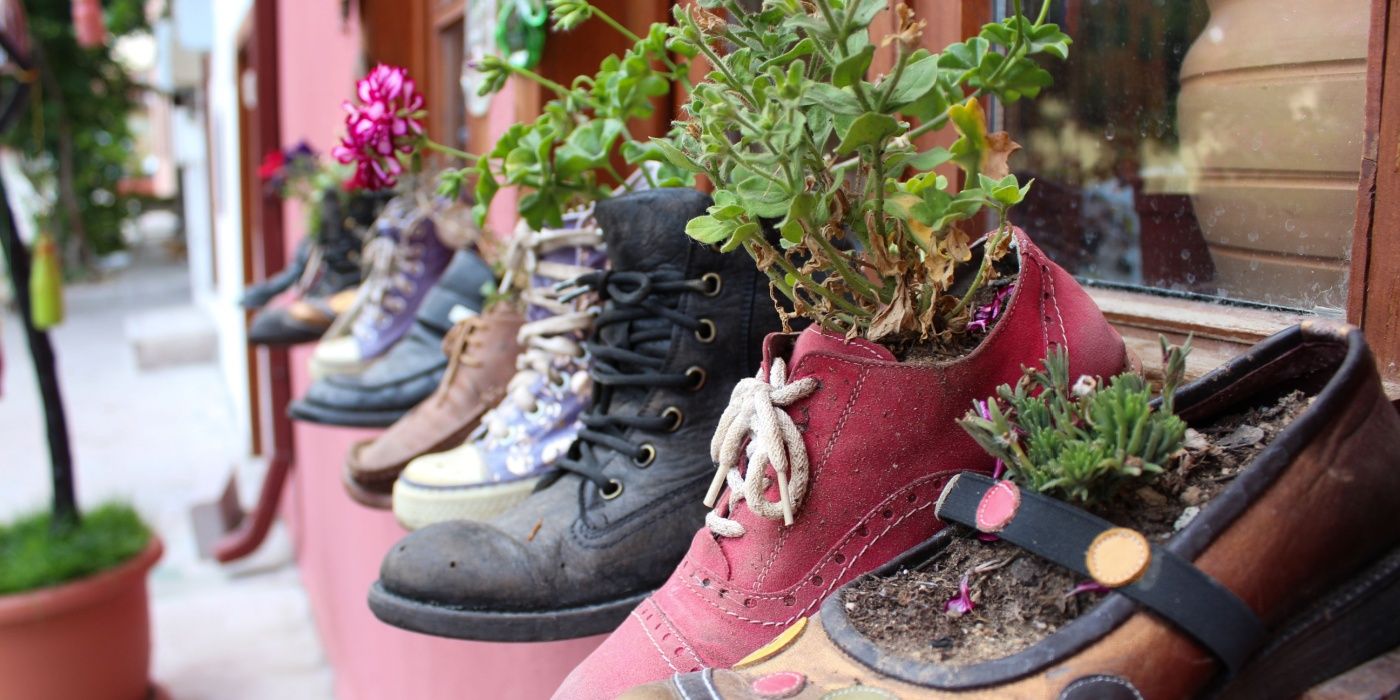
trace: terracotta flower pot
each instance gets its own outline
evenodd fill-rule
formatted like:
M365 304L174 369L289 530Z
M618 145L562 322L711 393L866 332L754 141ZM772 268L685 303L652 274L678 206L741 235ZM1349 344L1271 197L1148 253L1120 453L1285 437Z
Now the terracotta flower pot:
M163 545L155 536L145 550L121 566L84 579L51 588L0 597L0 700L138 700L148 697L151 691L149 676L151 637L146 575L162 555Z
M1216 285L1228 296L1297 306L1342 305L1362 146L1369 3L1364 0L1307 0L1282 4L1269 0L1209 0L1210 20L1183 60L1178 108L1182 153L1191 178L1192 198L1216 268Z

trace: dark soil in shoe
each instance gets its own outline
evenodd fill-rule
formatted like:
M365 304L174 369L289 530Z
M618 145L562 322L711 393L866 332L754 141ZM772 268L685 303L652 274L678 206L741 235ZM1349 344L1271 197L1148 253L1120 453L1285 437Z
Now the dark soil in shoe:
M1090 586L1075 588L1086 582L1075 574L1001 540L983 541L970 531L916 570L904 570L890 577L861 579L845 590L842 600L851 624L885 651L919 661L958 666L1004 657L1030 647L1096 605L1103 592ZM1117 525L1134 528L1159 544L1183 527L1311 403L1311 398L1296 390L1274 403L1223 418L1197 433L1188 431L1186 452L1175 466L1148 486L1127 490L1092 512ZM956 596L966 574L975 608L961 617L945 611L947 601Z

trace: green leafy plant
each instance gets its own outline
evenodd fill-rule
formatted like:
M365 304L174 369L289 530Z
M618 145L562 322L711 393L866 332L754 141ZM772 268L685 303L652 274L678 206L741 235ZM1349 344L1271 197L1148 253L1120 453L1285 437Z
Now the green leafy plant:
M467 181L474 180L477 221L484 220L488 207L502 187L519 187L518 213L531 227L561 226L563 214L570 206L611 196L613 187L627 181L613 166L618 155L629 165L655 164L641 169L649 186L677 186L694 182L689 173L667 162L661 146L634 137L628 122L649 117L654 113L653 99L667 95L675 83L687 84L688 60L667 50L667 25L656 23L641 37L585 0L549 0L556 31L569 31L595 18L634 43L622 56L610 55L593 75L580 75L567 87L501 58L488 55L476 68L483 73L482 95L498 92L512 75L538 84L554 95L534 122L512 125L489 152L478 158L461 153L472 162L468 167L447 172L441 179L441 192L454 197Z
M143 0L108 0L104 5L105 24L111 37L104 45L85 49L76 42L70 3L51 0L22 0L32 41L34 70L28 74L3 76L5 80L23 80L31 82L31 112L0 140L23 155L25 172L39 183L52 183L57 202L39 223L57 236L68 269L80 268L92 262L92 257L122 249L121 224L140 209L141 199L123 191L119 182L135 172L133 134L129 118L138 106L141 87L117 59L114 47L119 38L149 32Z
M134 509L127 505L111 504L89 510L78 524L57 527L51 514L46 512L27 517L0 529L0 595L22 592L60 584L89 576L115 567L137 556L149 544L151 533Z
M1173 393L1182 381L1190 343L1189 337L1183 346L1174 348L1161 339L1164 378L1161 404L1154 407L1152 389L1141 376L1129 372L1114 376L1106 382L1085 376L1070 384L1068 353L1061 347L1045 358L1043 371L1028 370L1014 388L1002 384L996 397L974 403L974 408L959 423L985 450L1005 465L1007 477L1030 489L1086 504L1099 502L1113 495L1125 483L1162 472L1183 443L1187 426L1173 411Z
M979 98L992 94L1004 102L1036 97L1051 78L1032 58L1041 54L1064 60L1071 40L1054 25L1022 14L1018 0L1011 18L982 27L979 35L934 54L919 46L925 24L904 4L896 5L896 30L880 42L893 47L893 66L885 76L868 76L877 48L868 35L873 20L887 9L887 0L765 0L759 12L746 11L737 0L699 0L698 6L677 6L669 47L685 56L704 56L714 70L690 92L687 121L668 139L652 141L675 165L715 183L714 207L687 227L690 236L728 251L744 248L799 311L829 328L891 344L931 339L947 340L965 331L975 293L997 274L995 264L1011 243L1006 211L1023 199L1029 186L1010 174L1005 160L1018 147L1005 133L988 133ZM990 210L998 221L970 287L960 296L951 295L956 267L973 260L973 216ZM913 140L949 126L959 135L951 147L919 151ZM953 162L963 173L961 185L933 170ZM761 233L764 222L775 223L782 241L775 247ZM724 10L728 22L710 10Z

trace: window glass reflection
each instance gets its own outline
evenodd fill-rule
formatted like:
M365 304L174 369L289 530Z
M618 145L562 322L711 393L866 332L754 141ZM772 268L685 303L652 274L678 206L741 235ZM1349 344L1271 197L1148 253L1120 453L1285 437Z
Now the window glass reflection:
M1019 175L1038 178L1031 197L1013 218L1061 263L1084 278L1206 294L1326 313L1340 313L1344 300L1362 141L1368 19L1368 0L1060 0L1052 5L1049 18L1063 26L1075 41L1069 62L1048 65L1056 84L1036 101L1012 104L1000 114L1005 128L1025 147L1012 161ZM1027 11L1039 10L1039 0L1027 0Z

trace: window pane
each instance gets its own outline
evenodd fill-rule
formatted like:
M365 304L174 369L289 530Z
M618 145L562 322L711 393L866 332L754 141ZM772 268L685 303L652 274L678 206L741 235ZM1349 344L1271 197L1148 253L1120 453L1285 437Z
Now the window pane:
M1033 195L1014 218L1060 262L1084 278L1193 292L1327 313L1343 309L1362 140L1369 0L1059 0L1048 15L1074 38L1070 61L1048 65L1056 83L1037 100L1007 105L1001 116L1004 126L1025 148L1012 162L1019 175L1037 177ZM1027 0L1027 13L1038 11L1040 0Z

